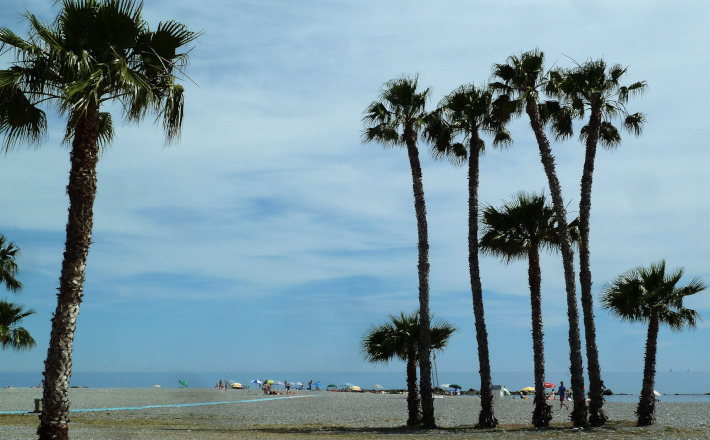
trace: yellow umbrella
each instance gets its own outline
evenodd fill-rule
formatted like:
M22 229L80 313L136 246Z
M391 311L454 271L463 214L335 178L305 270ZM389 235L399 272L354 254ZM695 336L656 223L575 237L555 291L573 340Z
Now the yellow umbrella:
M534 392L535 390L535 388L533 387L526 387L524 388L519 391L528 392Z

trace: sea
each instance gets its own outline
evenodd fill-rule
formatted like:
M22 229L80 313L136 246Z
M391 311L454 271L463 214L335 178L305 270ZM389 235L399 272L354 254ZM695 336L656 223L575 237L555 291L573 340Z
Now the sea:
M246 371L225 372L74 372L69 386L84 388L150 388L156 386L170 388L184 387L183 382L193 388L213 388L219 382L240 382L244 387L257 388L256 380L273 380L282 382L303 383L306 388L310 380L324 386L333 385L342 388L350 384L359 386L364 389L372 389L376 384L385 389L406 389L406 378L404 372L383 371L351 372L302 372L282 371L262 372ZM660 401L690 402L710 402L710 371L668 371L656 373L655 388L661 394ZM605 386L615 394L606 397L606 401L637 401L642 383L642 372L603 372L602 376ZM464 390L481 388L478 373L470 372L439 372L433 376L434 386L458 384ZM0 372L0 387L35 387L40 385L43 378L41 372ZM533 374L526 372L500 372L493 375L493 383L514 391L534 385ZM569 388L569 373L548 373L546 381L557 384L563 379Z

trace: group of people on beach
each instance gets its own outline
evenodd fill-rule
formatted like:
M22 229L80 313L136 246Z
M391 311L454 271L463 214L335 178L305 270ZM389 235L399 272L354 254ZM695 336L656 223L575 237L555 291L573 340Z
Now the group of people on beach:
M564 406L567 410L569 408L565 401L572 400L571 394L565 386L563 381L561 381L559 386L557 389L557 396L560 402L560 410ZM554 387L545 399L550 400L555 400L555 392ZM525 396L521 390L520 395L520 399L529 399L529 397Z

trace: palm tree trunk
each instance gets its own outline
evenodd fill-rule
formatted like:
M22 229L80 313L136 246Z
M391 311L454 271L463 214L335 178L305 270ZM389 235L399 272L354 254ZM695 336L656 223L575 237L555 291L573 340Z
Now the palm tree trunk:
M537 105L534 99L529 99L526 106L526 110L540 150L541 160L547 176L551 195L558 222L558 230L564 270L567 299L569 328L570 362L571 386L573 393L574 406L571 417L575 427L588 427L587 410L584 393L583 363L581 351L581 342L579 326L579 316L577 304L575 276L573 262L574 257L569 233L561 187L556 174L555 165L549 142L543 128Z
M642 389L640 398L636 413L638 417L637 426L651 426L655 421L655 397L654 392L656 355L657 349L657 337L659 329L659 317L654 312L649 320L649 326L647 336L645 359Z
M416 146L416 139L411 125L406 125L404 132L413 180L413 189L418 235L418 268L420 315L420 345L419 349L420 389L422 404L422 424L425 429L435 429L434 403L431 382L431 362L430 358L431 346L429 300L429 289L428 232L421 165L419 159L418 150Z
M43 407L37 432L40 440L65 440L69 438L68 428L70 403L68 397L69 382L71 376L73 343L85 277L85 269L91 238L93 223L93 207L97 185L96 169L99 151L97 147L98 129L98 105L88 109L86 114L77 123L71 154L71 169L67 191L69 198L69 213L66 231L66 241L59 288L57 307L53 317L51 334L44 374Z
M534 362L535 394L533 418L532 423L536 428L547 427L552 419L552 407L547 403L545 393L545 377L543 329L541 302L541 274L538 243L530 244L528 255L529 264L528 275L531 299L532 336L533 342Z
M479 161L480 157L479 146L480 140L476 131L470 140L469 175L469 182L468 186L469 192L469 234L468 238L469 252L469 262L470 280L472 292L472 298L478 349L479 369L481 384L480 388L481 406L477 428L494 428L499 424L494 414L493 404L492 381L490 363L487 331L485 322L482 289L480 277L478 239L479 204L478 199L479 175Z
M421 401L417 384L417 358L411 356L407 358L406 366L408 395L407 397L408 413L408 417L407 426L416 426L422 423Z
M585 159L581 182L580 213L579 219L580 239L580 277L581 299L585 332L589 385L589 421L591 426L603 426L608 419L604 413L603 408L604 401L599 360L597 347L593 305L592 284L589 243L591 200L592 185L596 150L601 122L601 109L595 109L592 113L589 124L589 133L586 144Z

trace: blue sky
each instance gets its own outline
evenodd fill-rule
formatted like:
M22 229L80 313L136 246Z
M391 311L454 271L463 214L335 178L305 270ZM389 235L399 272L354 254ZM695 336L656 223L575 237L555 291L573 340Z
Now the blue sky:
M154 28L160 20L175 19L204 32L191 54L182 142L166 148L161 129L148 120L138 127L119 124L116 139L100 158L93 241L74 351L75 372L262 371L372 371L359 352L359 340L368 326L417 307L416 231L409 165L405 151L361 143L362 113L387 80L406 74L419 74L420 85L432 87L431 109L448 93L463 83L488 81L492 65L536 46L546 53L547 65L567 66L593 57L629 66L628 82L647 80L649 91L629 104L629 110L645 112L648 122L641 138L625 137L619 150L599 151L594 184L591 247L595 290L629 268L661 260L710 282L710 240L704 226L710 213L707 102L707 29L710 7L705 1L599 2L544 1L320 1L146 0L144 15ZM61 264L68 202L65 193L69 167L68 149L60 144L63 122L51 116L49 134L40 149L16 149L0 159L0 231L22 248L19 277L26 287L14 300L38 311L24 322L39 344L32 352L1 352L3 371L42 371ZM460 327L447 350L437 357L439 371L478 371L467 259L467 171L432 158L422 144L421 153L429 222L432 313ZM526 262L504 264L485 256L481 263L493 371L533 371ZM520 118L509 126L515 143L504 152L489 148L482 160L480 201L498 206L519 190L542 191L547 183L528 121ZM558 255L543 258L543 305L547 370L567 371L569 359L563 274ZM695 331L677 335L664 328L659 337L658 370L709 370L710 293L687 301L707 319ZM641 371L645 338L645 326L618 322L599 308L596 313L602 370ZM564 196L575 215L584 150L576 138L553 146ZM56 16L49 0L6 0L0 13L0 24L23 34L25 26L19 14L26 8L47 20ZM402 369L397 363L376 371Z

